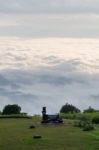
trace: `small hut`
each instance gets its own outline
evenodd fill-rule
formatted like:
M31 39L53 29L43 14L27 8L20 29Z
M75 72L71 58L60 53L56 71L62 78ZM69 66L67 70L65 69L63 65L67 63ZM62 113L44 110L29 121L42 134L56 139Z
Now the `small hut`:
M48 123L53 123L54 124L59 123L63 123L63 121L59 116L59 114L56 114L50 115L46 113L46 107L43 107L42 112L42 122L40 122L45 124Z

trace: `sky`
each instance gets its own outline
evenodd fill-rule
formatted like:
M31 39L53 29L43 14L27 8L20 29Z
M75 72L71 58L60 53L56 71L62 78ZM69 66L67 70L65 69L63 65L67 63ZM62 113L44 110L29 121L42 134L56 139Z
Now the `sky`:
M98 109L99 105L99 65L98 66L99 58L99 0L27 0L0 0L0 109L2 110L5 105L10 104L18 104L22 106L22 111L27 112L30 114L37 114L41 113L42 107L47 105L48 113L57 113L60 109L66 102L74 104L82 110L89 106L91 106Z
M81 37L86 38L84 37L90 38L98 38L99 36L99 1L97 0L27 0L0 0L0 35L5 36L15 36L27 38L28 37L38 38L47 37Z

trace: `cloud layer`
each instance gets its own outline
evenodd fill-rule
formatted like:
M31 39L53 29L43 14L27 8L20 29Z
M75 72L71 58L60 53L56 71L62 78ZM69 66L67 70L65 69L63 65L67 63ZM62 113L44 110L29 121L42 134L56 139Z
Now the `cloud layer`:
M49 112L58 112L62 105L68 102L73 104L77 106L82 109L88 107L90 104L92 107L99 108L99 103L98 99L99 95L99 67L98 63L99 59L99 51L98 53L99 42L98 40L86 39L81 40L77 39L33 39L35 40L9 39L3 39L0 45L1 52L0 50L0 108L2 109L4 105L9 103L11 104L16 103L22 106L23 111L27 112L31 114L37 113L41 113L42 106L47 106ZM6 41L6 45L4 44Z
M0 12L7 13L77 13L81 12L80 13L84 12L84 13L88 12L89 14L89 12L94 13L99 13L99 1L97 0L60 0L62 1L58 0L40 0L42 1L36 0L28 0L30 1L24 0L0 0Z
M37 38L46 37L74 37L95 38L99 38L99 1L97 0L49 0L27 0L0 0L0 34L1 36L5 36L26 37L24 38L31 37Z

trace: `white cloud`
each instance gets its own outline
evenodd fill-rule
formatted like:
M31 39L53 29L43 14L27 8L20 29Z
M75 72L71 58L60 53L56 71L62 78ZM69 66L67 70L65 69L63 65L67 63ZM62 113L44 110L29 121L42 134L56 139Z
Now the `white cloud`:
M82 109L87 107L90 105L96 108L99 107L98 97L99 93L98 88L99 90L99 67L98 63L99 59L99 50L98 52L99 44L99 40L97 39L56 39L35 39L31 40L13 39L5 39L1 40L0 47L1 51L0 52L0 106L1 110L5 104L12 103L17 103L22 106L23 110L28 112L32 114L33 113L40 113L43 105L47 106L50 112L55 112L59 111L60 107L67 102L74 104ZM57 101L57 106L56 104Z

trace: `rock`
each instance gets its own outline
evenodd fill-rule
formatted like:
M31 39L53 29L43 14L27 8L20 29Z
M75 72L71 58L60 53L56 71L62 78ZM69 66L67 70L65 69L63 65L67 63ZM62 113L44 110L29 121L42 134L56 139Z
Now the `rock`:
M30 129L34 129L37 128L33 125L32 125L28 128Z
M33 138L36 139L41 139L43 137L40 135L34 135Z

